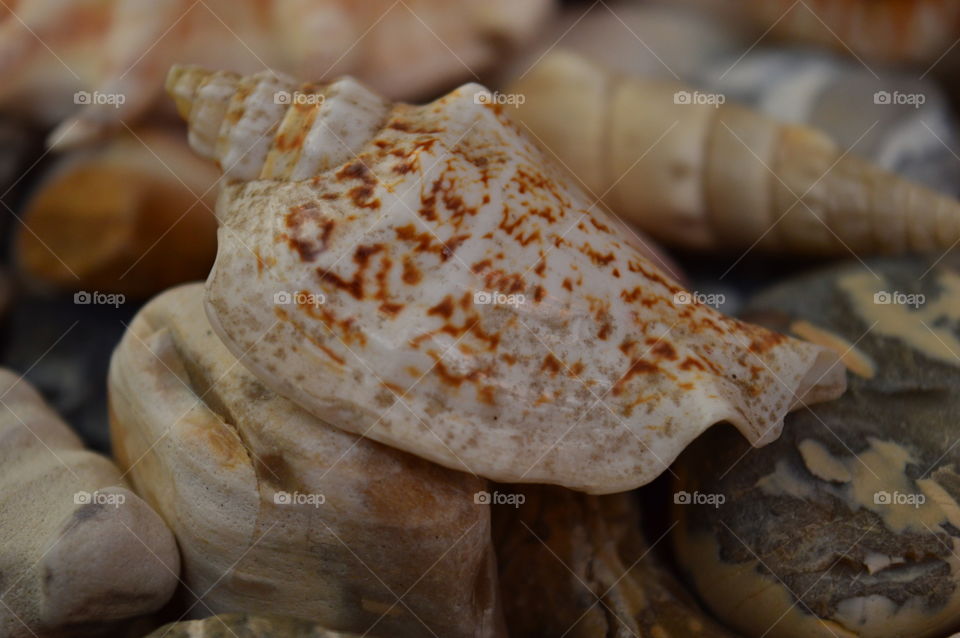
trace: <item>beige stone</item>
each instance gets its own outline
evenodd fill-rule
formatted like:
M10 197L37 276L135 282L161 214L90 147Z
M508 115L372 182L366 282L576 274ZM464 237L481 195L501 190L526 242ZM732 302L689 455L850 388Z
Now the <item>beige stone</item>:
M82 443L27 382L8 370L0 371L0 523L0 636L15 638L60 635L81 624L104 623L149 613L161 607L174 592L180 565L175 540L158 515L147 504L129 490L116 466L104 457L84 449Z
M489 507L474 503L474 494L485 488L485 480L440 467L334 428L272 392L238 362L214 334L203 312L201 284L171 289L148 304L134 320L113 357L109 379L112 441L121 466L130 467L133 483L167 520L181 544L187 592L203 599L192 611L197 615L226 612L290 615L320 622L332 629L388 635L457 637L498 635L500 617L489 525Z

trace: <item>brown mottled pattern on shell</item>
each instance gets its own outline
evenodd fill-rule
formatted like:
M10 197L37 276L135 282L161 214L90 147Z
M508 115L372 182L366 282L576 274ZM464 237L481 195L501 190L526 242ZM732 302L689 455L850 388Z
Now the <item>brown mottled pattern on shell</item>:
M274 389L311 409L339 413L333 423L457 469L472 470L502 480L545 480L597 491L625 489L653 479L696 432L717 420L731 419L755 441L770 439L810 370L824 365L821 349L727 317L704 305L675 303L684 290L633 248L508 119L501 106L489 103L481 86L468 85L426 106L392 105L381 125L339 166L302 180L242 179L227 185L217 208L222 223L220 257L208 283L210 310L223 337ZM414 384L418 406L438 424L373 414L370 409L388 410ZM286 288L325 296L326 303L271 306L265 293ZM477 290L526 297L522 307L474 303ZM588 432L573 428L601 395L612 408L595 412ZM347 122L363 103L329 110L330 122ZM256 130L269 130L285 116L265 112ZM834 396L843 385L836 374L827 376L825 396ZM273 323L283 335L267 346L259 338ZM553 376L542 374L548 354L561 362ZM302 138L286 131L282 144L295 147ZM365 401L346 398L363 387ZM338 84L319 89L327 96ZM320 117L311 126L327 126Z

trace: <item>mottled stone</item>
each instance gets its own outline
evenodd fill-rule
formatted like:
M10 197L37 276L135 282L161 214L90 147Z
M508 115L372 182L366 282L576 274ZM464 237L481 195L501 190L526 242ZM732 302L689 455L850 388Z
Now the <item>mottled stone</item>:
M299 619L275 616L260 616L236 613L238 614L224 614L203 619L170 623L149 634L146 638L357 638L357 634L349 634L326 629L313 622ZM369 634L369 638L377 638L378 634Z
M668 570L655 547L649 544L640 529L640 517L634 494L624 493L600 497L581 494L555 486L499 486L498 491L502 504L493 506L494 532L502 594L511 638L586 638L644 636L659 638L734 638L732 634L705 615Z
M111 435L118 464L128 472L139 493L161 513L175 534L183 556L182 591L187 613L197 616L234 612L302 617L338 630L415 638L500 638L502 628L488 507L474 498L487 485L484 479L448 469L339 429L267 389L220 341L204 312L202 283L170 289L147 304L135 318L114 354L109 375Z
M731 429L715 428L696 441L678 460L674 513L679 522L673 535L677 559L702 598L721 619L749 636L827 636L918 637L943 635L960 626L960 401L960 259L948 257L936 263L934 259L885 260L837 267L787 281L749 302L744 318L836 348L848 366L849 390L841 399L792 412L778 441L754 451Z

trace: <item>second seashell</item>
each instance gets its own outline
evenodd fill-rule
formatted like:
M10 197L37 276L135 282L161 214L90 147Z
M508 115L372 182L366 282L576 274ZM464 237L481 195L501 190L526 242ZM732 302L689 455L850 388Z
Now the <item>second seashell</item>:
M119 134L101 146L81 149L60 157L26 204L21 223L15 228L14 255L19 270L36 286L118 293L133 297L146 297L168 287L205 276L214 258L216 223L212 213L218 176L215 168L192 153L182 139L180 130L172 128L142 128Z
M525 98L513 116L568 167L571 173L620 215L662 242L700 251L757 251L833 256L945 251L960 241L960 202L887 172L844 151L827 136L813 127L777 122L746 108L725 102L724 94L704 94L676 82L618 75L575 54L559 51L549 54L509 90Z

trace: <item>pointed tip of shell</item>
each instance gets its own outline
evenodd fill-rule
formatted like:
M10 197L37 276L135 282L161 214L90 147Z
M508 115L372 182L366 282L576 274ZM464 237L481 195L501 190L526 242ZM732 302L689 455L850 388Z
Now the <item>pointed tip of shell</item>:
M198 90L204 81L216 72L196 65L174 65L168 72L165 83L165 90L174 100L179 114L184 120L188 120Z
M826 210L832 236L823 238L837 254L924 254L953 249L960 241L960 201L949 195L908 180L853 157L845 157L823 181L831 206Z

